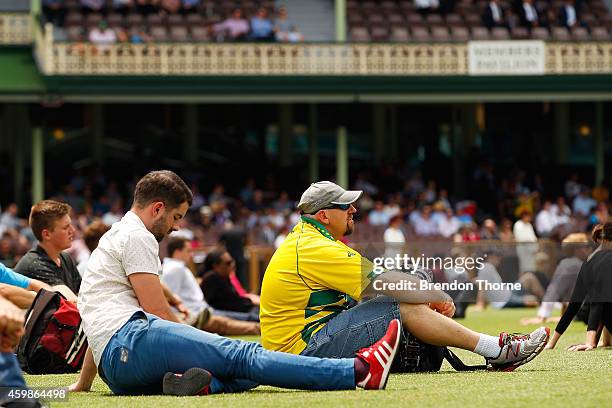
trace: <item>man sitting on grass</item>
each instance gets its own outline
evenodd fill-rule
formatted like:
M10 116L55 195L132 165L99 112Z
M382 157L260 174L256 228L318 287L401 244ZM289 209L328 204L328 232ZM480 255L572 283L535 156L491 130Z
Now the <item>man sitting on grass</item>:
M382 334L391 319L401 319L404 329L420 340L431 345L462 348L484 356L490 369L510 371L531 360L544 348L549 336L549 328L541 327L525 337L502 333L497 337L475 332L452 320L455 308L449 295L439 290L375 290L371 282L396 283L411 281L419 286L418 278L399 272L373 273L373 264L340 240L354 230L353 216L357 211L353 204L361 197L362 191L348 191L329 181L313 183L304 193L298 205L302 215L301 219L274 254L265 272L261 292L260 315L263 346L268 349L318 357L347 357ZM349 308L351 303L362 298L366 294L385 294L353 307Z
M100 376L115 394L154 394L189 395L245 391L261 383L281 387L320 390L353 389L356 385L370 389L383 389L399 342L399 322L395 319L388 324L388 330L377 343L346 359L320 359L266 351L258 344L225 338L179 323L164 296L159 277L160 268L159 243L165 236L174 231L192 203L192 193L180 177L169 171L156 171L147 174L136 184L132 209L101 238L88 263L81 287L78 305L89 346L79 380L69 388L73 391L85 391L90 389L98 368Z

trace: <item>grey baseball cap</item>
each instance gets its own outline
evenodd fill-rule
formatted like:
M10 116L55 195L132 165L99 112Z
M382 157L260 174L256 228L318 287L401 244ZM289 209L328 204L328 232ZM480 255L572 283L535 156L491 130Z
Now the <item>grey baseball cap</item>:
M323 208L336 204L351 204L359 199L363 192L360 190L346 190L336 184L329 181L319 181L310 185L302 195L297 207L301 212L308 214L312 214Z

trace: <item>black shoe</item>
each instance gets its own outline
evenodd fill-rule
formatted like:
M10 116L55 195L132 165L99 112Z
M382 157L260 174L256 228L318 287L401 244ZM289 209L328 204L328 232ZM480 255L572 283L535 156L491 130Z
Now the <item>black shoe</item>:
M169 395L183 396L204 395L208 395L210 392L210 384L212 379L212 375L204 369L195 367L187 370L183 374L179 374L168 372L164 375L163 382L163 393Z

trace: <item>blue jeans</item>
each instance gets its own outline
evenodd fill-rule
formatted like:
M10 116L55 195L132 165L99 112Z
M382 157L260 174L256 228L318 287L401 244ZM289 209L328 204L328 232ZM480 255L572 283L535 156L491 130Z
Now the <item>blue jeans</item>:
M5 387L21 387L25 388L26 386L22 373L15 354L11 353L0 353L0 406L4 406L3 403L13 401L8 395L10 389Z
M265 350L260 344L230 339L196 329L187 325L170 322L138 311L111 339L104 351L101 360L101 377L115 394L158 394L162 392L162 378L166 372L181 373L192 367L204 368L212 373L211 393L246 391L260 384L289 388L316 390L332 390L355 389L354 359L324 359L310 358Z
M391 320L398 318L401 322L401 317L398 303L389 297L380 296L359 304L351 309L342 312L332 319L321 329L312 335L306 348L300 355L333 358L344 358L354 356L359 349L370 346L381 338L386 332ZM402 342L405 334L402 330Z
M0 386L11 387L25 387L26 385L18 362L15 354L11 353L0 353Z

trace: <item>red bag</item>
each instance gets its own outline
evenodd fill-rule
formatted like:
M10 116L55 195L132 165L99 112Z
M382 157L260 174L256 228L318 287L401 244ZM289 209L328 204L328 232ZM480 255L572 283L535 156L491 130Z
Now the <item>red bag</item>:
M72 373L76 372L81 368L87 346L87 342L81 324L81 319L76 305L67 301L59 292L52 292L41 289L31 306L26 315L25 332L16 351L22 370L30 374Z

